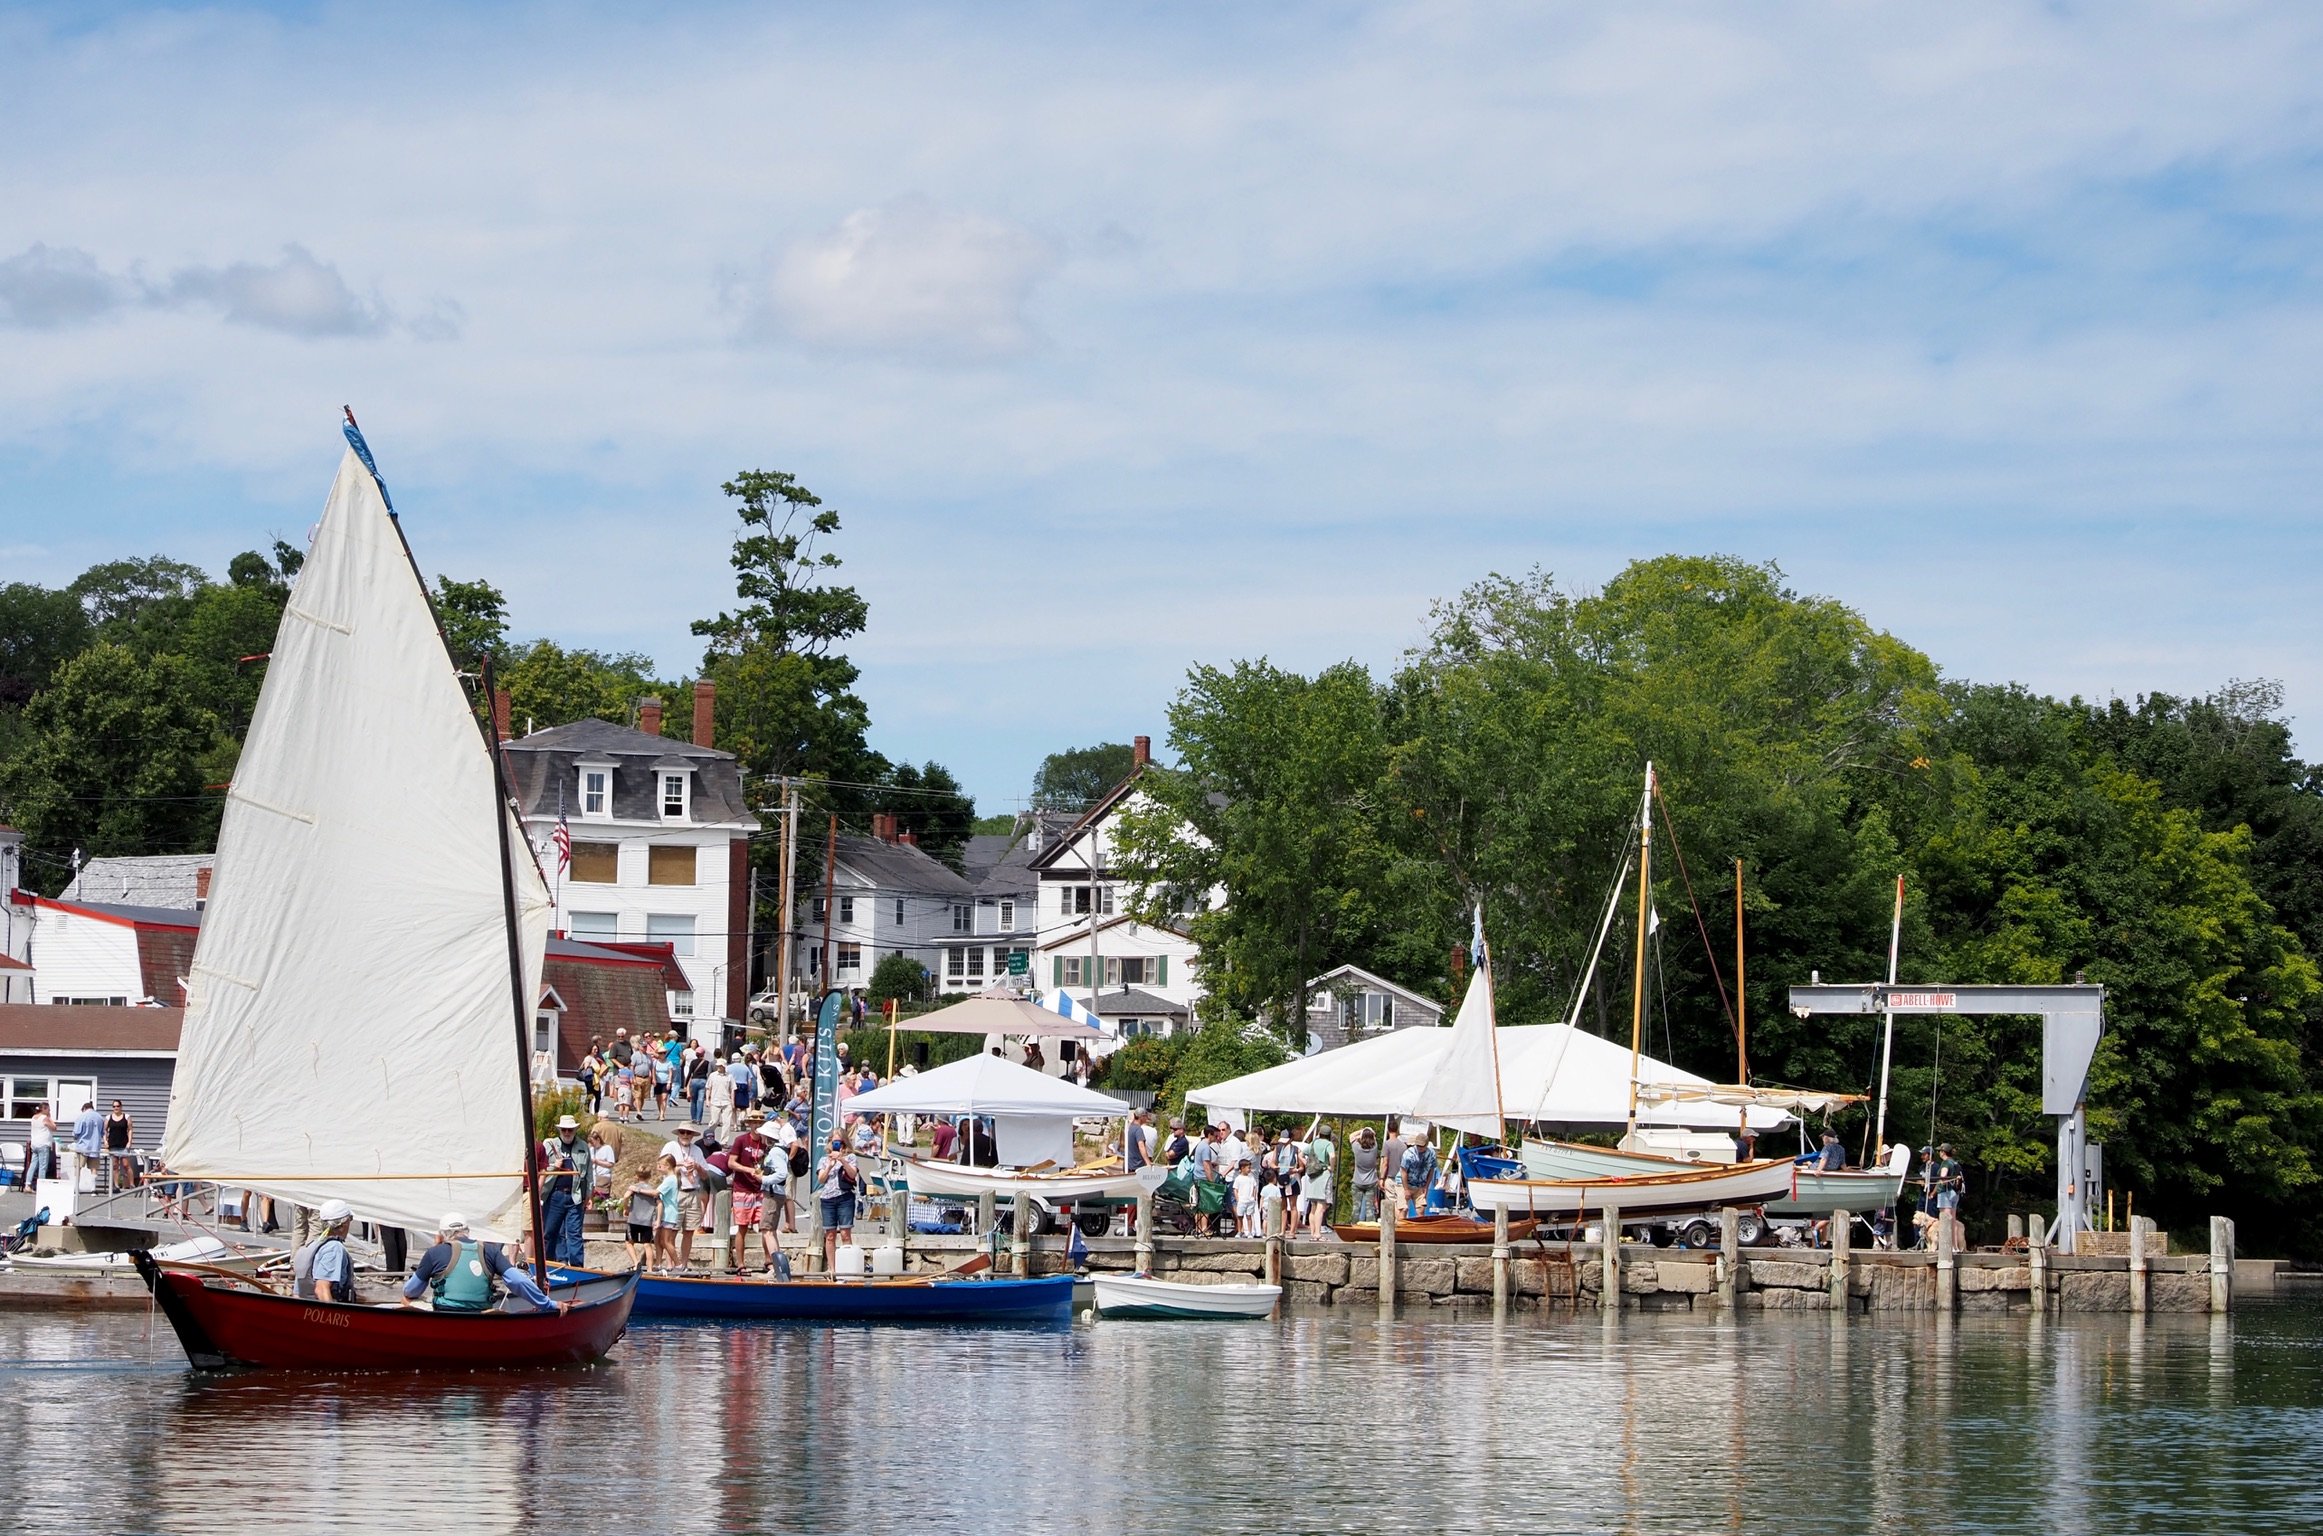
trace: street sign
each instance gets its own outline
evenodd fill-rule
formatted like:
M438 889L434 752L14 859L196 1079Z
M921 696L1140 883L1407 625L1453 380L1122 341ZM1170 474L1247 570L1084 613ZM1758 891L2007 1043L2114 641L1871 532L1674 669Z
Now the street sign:
M1014 976L1029 975L1030 967L1029 953L1024 951L1011 951L1007 957L1007 974Z

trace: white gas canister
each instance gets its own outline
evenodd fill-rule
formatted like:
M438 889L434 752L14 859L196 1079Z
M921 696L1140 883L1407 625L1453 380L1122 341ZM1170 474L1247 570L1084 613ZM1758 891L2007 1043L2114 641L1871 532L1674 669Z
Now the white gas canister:
M833 1273L837 1276L847 1278L861 1278L865 1272L865 1263L862 1249L850 1243L840 1245L836 1250Z
M884 1277L900 1276L904 1270L904 1254L900 1245L886 1244L872 1251L872 1272L875 1276Z

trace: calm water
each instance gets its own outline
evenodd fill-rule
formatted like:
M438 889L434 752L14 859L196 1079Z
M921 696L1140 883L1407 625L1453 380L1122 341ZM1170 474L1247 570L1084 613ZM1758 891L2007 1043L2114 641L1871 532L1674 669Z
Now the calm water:
M687 1533L738 1530L1292 1531L2282 1531L2323 1529L2323 1305L2256 1304L2214 1328L2207 1319L2026 1321L1754 1317L1528 1315L1508 1323L1304 1311L1277 1325L1080 1324L1067 1333L640 1327L605 1368L519 1378L193 1379L164 1326L148 1339L142 1315L0 1314L0 1381L12 1420L0 1432L0 1529L238 1533L318 1529Z

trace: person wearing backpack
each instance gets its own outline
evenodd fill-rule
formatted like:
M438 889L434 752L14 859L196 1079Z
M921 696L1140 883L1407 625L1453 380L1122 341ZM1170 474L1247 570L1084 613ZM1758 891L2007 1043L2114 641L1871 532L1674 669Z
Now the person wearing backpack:
M1325 1236L1325 1224L1331 1212L1334 1196L1334 1148L1328 1128L1319 1126L1305 1148L1300 1214L1311 1238L1319 1240Z

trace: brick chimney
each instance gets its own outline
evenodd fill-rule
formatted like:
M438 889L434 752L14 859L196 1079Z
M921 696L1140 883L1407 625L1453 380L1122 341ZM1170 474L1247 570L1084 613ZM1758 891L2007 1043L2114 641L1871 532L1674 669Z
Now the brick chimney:
M205 866L196 870L195 889L197 908L205 903L209 895L213 871L213 867Z
M645 696L639 700L637 729L648 735L660 736L662 727L663 703L659 696Z
M504 741L510 738L511 698L508 689L496 687L493 693L493 721L495 740Z
M715 684L707 679L696 681L693 686L692 744L705 748L714 747Z
M894 843L898 841L897 816L890 812L875 812L872 817L872 832L875 839L887 843Z
M901 845L916 848L920 845L915 831L909 828L902 828L893 839Z
M1150 736L1138 735L1132 738L1133 766L1143 766L1150 762Z

